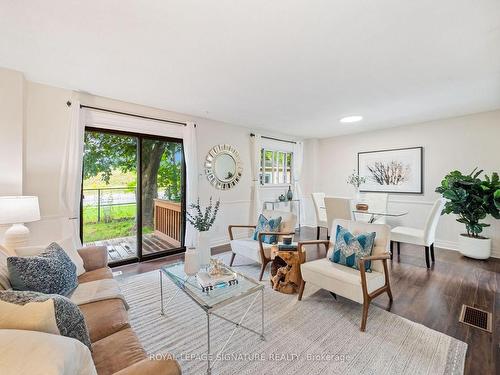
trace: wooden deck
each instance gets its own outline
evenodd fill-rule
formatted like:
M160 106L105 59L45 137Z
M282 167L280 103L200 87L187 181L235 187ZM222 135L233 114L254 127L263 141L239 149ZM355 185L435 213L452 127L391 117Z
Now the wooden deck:
M136 244L137 240L135 236L131 236L129 237L117 238L86 243L85 246L106 246L108 251L108 260L110 263L126 259L136 257L137 248ZM143 254L151 254L172 249L177 249L178 245L169 242L153 234L148 234L143 236L143 244L142 248Z

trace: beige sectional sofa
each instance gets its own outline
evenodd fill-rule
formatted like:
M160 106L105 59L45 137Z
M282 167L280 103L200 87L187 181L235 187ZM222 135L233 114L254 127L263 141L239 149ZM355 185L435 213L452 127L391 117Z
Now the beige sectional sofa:
M143 374L152 375L156 374L169 375L177 375L182 373L178 362L165 356L161 359L150 360L141 345L136 335L130 326L128 319L128 313L122 300L117 298L80 305L88 327L92 344L92 355L98 375L118 374L122 375ZM78 250L84 262L85 273L79 276L79 283L83 283L102 279L113 278L112 271L107 265L107 252L105 247L89 247Z

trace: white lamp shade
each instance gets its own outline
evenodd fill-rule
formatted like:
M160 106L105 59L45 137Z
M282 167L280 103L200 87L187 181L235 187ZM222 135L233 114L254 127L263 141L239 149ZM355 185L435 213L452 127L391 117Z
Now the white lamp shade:
M34 196L4 196L0 198L0 224L8 224L32 222L40 220L40 215L38 197Z

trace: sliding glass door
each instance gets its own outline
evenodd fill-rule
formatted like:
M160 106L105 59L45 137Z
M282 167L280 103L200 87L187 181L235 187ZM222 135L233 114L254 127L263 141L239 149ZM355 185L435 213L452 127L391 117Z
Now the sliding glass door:
M85 144L83 170L81 228L82 242L87 245L103 245L107 247L109 263L117 264L146 259L182 251L183 247L184 221L184 166L182 140L138 134L87 128L85 132Z

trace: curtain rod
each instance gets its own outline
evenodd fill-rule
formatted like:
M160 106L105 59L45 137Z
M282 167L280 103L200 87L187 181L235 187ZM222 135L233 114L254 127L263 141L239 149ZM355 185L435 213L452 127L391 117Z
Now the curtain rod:
M294 141L287 140L271 137L265 136L261 136L261 138L263 138L278 141L288 143L295 144L298 142ZM255 135L254 133L250 133L251 138L252 137L255 137Z
M80 108L84 108L98 110L117 114L135 117L145 119L157 121L162 122L171 123L184 126L187 126L187 123L177 121L162 119L134 114L123 112L108 109L90 106L84 105L80 105ZM68 102L68 106L72 105L70 104L72 103Z

